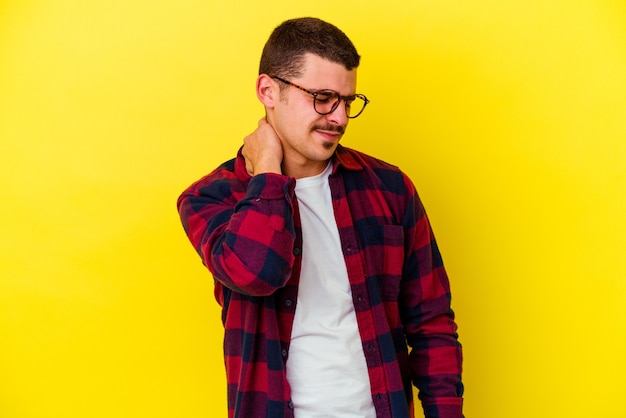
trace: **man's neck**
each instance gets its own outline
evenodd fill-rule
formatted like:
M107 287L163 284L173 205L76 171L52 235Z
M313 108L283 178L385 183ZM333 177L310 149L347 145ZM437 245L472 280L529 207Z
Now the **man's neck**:
M311 177L319 174L324 171L328 164L328 160L322 161L308 161L305 163L299 163L290 159L286 155L282 164L282 170L284 175L298 179L300 178Z

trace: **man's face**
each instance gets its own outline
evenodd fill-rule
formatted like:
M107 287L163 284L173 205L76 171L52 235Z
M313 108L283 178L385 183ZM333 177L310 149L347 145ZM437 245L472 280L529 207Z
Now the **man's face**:
M284 157L285 164L295 164L302 167L309 167L312 171L312 175L322 171L327 161L333 154L347 126L348 120L343 100L334 112L326 115L319 115L314 108L312 95L292 86L287 86L281 94L280 100L275 104L271 119L274 128L283 143ZM305 54L304 65L304 70L301 76L288 80L310 91L314 91L326 89L334 90L344 97L355 93L356 85L356 69L348 70L342 65L324 59L314 54Z

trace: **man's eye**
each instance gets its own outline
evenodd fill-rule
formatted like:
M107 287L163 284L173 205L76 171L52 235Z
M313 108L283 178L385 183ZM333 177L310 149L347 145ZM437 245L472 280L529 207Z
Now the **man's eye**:
M317 101L323 103L328 102L335 98L335 95L332 93L322 92L318 92L315 98Z

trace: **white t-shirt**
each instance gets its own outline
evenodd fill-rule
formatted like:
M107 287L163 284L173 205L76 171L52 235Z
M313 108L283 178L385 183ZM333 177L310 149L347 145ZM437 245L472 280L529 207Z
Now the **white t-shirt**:
M330 417L353 418L375 418L376 414L373 404L367 367L357 324L347 271L341 248L338 230L334 216L328 177L333 168L330 163L324 172L316 176L296 180L296 196L298 200L302 224L303 245L302 252L302 266L297 303L287 366L287 379L291 388L291 393L296 418L326 418Z

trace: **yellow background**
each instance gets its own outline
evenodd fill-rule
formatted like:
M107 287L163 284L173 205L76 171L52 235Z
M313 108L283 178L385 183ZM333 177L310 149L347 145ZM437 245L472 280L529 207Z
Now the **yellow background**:
M263 113L253 91L261 49L271 30L284 19L312 14L336 24L352 38L362 56L358 89L372 100L366 112L351 124L343 143L397 164L413 178L429 212L450 274L465 355L466 413L467 418L623 417L626 340L626 6L623 0L329 1L301 2L121 0L0 0L0 417L193 417L226 416L219 313L212 295L212 281L184 236L175 208L176 197L186 186L232 155Z

